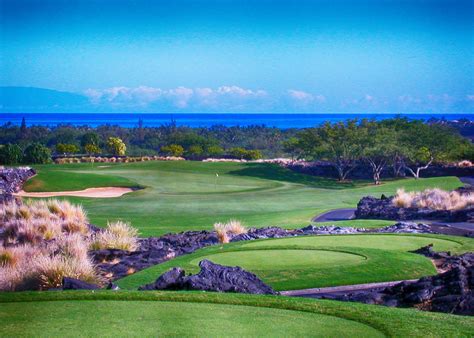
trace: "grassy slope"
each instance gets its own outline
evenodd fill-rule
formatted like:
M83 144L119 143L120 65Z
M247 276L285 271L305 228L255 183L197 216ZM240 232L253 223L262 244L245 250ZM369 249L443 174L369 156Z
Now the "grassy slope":
M285 290L344 285L418 278L436 273L433 265L426 257L408 252L433 242L435 250L442 251L448 250L458 253L474 250L474 239L459 237L429 235L388 235L360 235L304 237L231 243L223 246L208 247L189 255L182 256L144 270L117 281L120 287L130 289L152 282L160 275L172 267L180 266L189 273L199 272L198 263L203 259L208 259L216 263L233 266L240 266L254 273L277 290Z
M391 181L376 187L367 182L359 182L342 184L332 180L298 174L275 165L265 164L178 162L150 162L118 164L103 168L89 164L79 164L38 166L39 174L26 185L28 189L38 191L66 190L83 189L88 187L114 185L119 186L141 185L148 188L114 199L67 198L84 205L93 223L104 226L108 220L122 219L130 222L140 230L142 236L149 236L194 229L210 229L215 221L226 221L231 218L240 219L249 226L278 225L288 227L297 227L307 225L316 214L335 208L355 207L359 199L366 195L392 194L400 187L404 187L408 190L418 190L430 187L452 189L462 185L456 177L449 177L414 180ZM359 222L346 222L360 226L380 226L388 223L383 221Z
M261 336L296 336L300 335L321 336L370 336L378 334L389 336L433 337L446 336L471 336L474 325L474 318L436 313L423 312L412 309L401 309L352 303L284 297L188 292L120 292L103 291L99 292L79 291L69 292L21 293L0 294L0 336L130 336L156 336L160 334L187 336L240 336L244 335Z

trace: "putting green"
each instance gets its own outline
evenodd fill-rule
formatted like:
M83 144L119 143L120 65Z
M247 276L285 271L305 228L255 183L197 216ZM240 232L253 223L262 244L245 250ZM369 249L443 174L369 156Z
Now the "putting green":
M189 273L197 273L199 269L198 265L201 260L206 259L219 264L242 267L253 273L277 290L287 290L401 280L418 278L436 273L434 266L430 260L423 256L408 252L433 243L436 250L461 253L474 250L474 239L439 235L368 234L363 235L311 236L239 242L205 248L188 255L181 256L174 259L138 272L117 281L121 288L133 289L152 282L160 275L173 267L181 267Z
M437 251L443 251L456 250L464 245L454 237L448 237L444 238L436 237L431 237L428 235L420 236L416 235L390 234L374 235L347 235L329 236L293 237L266 241L250 242L243 244L244 248L286 247L294 245L314 248L330 246L333 247L344 247L402 251L412 251L429 244L433 244L433 248Z
M336 265L341 266L359 264L366 260L366 257L357 254L323 250L310 250L298 249L274 250L271 249L267 250L253 250L226 252L200 257L190 261L190 264L197 264L203 259L207 259L215 263L230 266L240 266L250 271L257 273L257 271L280 270L297 270L316 265L320 267L326 267Z
M73 337L82 336L86 337L123 336L141 336L218 337L225 336L282 337L286 336L345 337L361 336L368 337L377 337L384 336L381 332L367 325L354 321L321 314L261 307L219 304L176 302L126 301L128 302L102 300L90 301L81 301L34 302L24 303L5 303L0 307L1 336L50 336Z
M367 195L393 194L398 188L404 188L409 191L435 187L446 189L455 189L463 184L455 177L432 178L416 180L406 179L395 181L388 181L379 186L375 186L367 181L356 181L348 183L340 183L334 180L295 173L277 165L261 163L210 163L191 161L155 161L135 163L109 164L105 167L95 164L84 163L78 164L35 166L39 174L25 184L26 191L54 191L81 190L86 188L106 186L140 186L145 188L117 198L103 199L67 197L71 201L83 204L88 213L91 223L104 227L108 222L119 219L130 222L138 228L142 237L161 235L165 233L189 230L210 229L214 223L237 219L242 221L245 225L258 227L272 225L294 228L308 225L315 215L336 208L355 207L360 198ZM375 227L387 225L387 221L370 221L366 222L354 221L345 225L368 227Z

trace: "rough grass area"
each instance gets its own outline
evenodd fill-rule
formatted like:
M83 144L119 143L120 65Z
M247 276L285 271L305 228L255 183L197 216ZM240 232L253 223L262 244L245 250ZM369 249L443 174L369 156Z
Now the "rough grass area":
M341 183L334 180L299 174L272 164L226 163L208 163L187 161L163 162L158 161L121 164L109 164L106 168L94 163L35 166L39 174L27 183L26 189L30 191L51 191L74 190L104 186L142 186L147 188L117 198L103 199L68 197L69 200L82 203L88 213L92 223L104 226L110 221L120 219L138 228L142 237L155 236L170 232L201 229L212 229L214 222L225 222L231 219L239 219L248 227L274 225L290 228L306 226L315 215L333 209L355 207L360 198L367 195L379 196L383 193L390 196L402 187L407 191L421 190L436 187L448 190L462 186L461 182L455 177L432 178L416 180L410 179L383 182L381 186L374 186L370 182L360 181ZM383 221L371 221L370 226L384 225ZM354 225L365 226L355 220ZM349 221L344 225L352 225Z
M257 296L237 294L225 294L194 292L164 292L102 291L98 292L73 291L64 292L0 294L0 337L36 336L207 336L317 336L358 337L387 336L410 337L471 336L474 325L474 318L446 314L423 312L413 309L402 309L353 303L272 296Z
M202 249L192 254L179 257L136 273L117 281L121 288L134 289L145 284L153 282L158 276L172 267L181 267L189 273L195 273L199 271L198 263L203 259L208 259L216 263L233 266L240 266L254 273L277 290L287 290L344 285L418 278L437 273L431 261L423 256L407 252L432 243L437 251L449 250L458 253L474 250L474 239L439 235L402 235L384 234L382 235L352 235L299 237L231 243Z

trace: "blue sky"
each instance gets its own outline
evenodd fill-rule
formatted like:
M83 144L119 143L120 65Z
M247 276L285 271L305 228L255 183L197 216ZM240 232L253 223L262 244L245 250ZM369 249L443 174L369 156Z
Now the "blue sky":
M474 1L404 0L303 1L223 0L218 1L74 0L1 0L1 40L2 44L0 86L31 86L86 94L92 106L100 110L119 110L205 112L209 111L318 112L474 112Z

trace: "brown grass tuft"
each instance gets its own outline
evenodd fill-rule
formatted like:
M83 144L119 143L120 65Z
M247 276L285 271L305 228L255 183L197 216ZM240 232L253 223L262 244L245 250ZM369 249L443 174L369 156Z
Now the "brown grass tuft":
M137 239L138 232L136 228L133 228L130 224L120 221L116 221L118 222L108 223L107 228L104 230L95 234L90 246L92 250L109 249L118 249L130 251L135 251L138 247L138 237Z
M393 204L398 207L426 208L436 210L460 210L474 206L474 194L466 194L462 195L456 191L449 192L439 189L430 189L420 192L406 192L402 189L398 189L396 194L393 200Z

